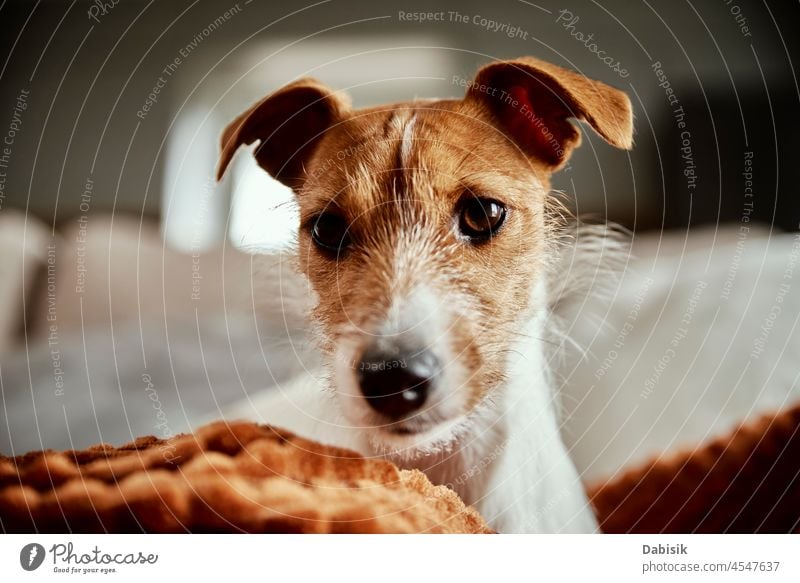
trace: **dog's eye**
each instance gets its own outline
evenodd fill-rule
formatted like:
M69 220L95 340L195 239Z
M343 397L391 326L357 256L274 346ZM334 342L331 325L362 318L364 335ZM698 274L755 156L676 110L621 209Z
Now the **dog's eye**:
M462 202L459 213L459 228L462 234L477 242L489 239L499 230L505 220L506 214L506 209L504 205L496 200L485 198L469 198Z
M312 239L319 248L329 253L338 254L348 247L350 243L350 238L348 232L348 224L341 216L330 213L326 213L318 216L313 225L311 232Z

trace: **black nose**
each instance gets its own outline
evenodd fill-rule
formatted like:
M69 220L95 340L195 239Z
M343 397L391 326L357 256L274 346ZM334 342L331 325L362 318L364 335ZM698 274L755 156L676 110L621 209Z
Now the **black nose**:
M363 356L357 370L361 390L369 405L375 410L393 419L399 419L420 408L425 403L439 369L439 363L434 354L427 350L400 355L383 351L368 351Z

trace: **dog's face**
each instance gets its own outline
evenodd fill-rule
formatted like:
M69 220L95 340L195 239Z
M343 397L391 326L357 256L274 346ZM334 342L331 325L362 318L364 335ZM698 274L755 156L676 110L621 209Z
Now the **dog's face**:
M545 255L544 187L541 179L512 144L461 102L402 105L351 114L328 132L307 165L308 178L298 196L302 226L299 239L300 263L320 296L315 315L331 344L337 390L344 400L343 409L358 426L381 428L377 434L392 442L412 442L445 422L458 420L493 390L503 378L505 357L521 314L527 313L531 286L541 269ZM335 171L323 172L330 159L339 161ZM332 250L319 238L330 239Z
M518 339L519 326L545 307L533 301L532 291L542 280L549 254L548 190L550 174L562 165L581 138L568 117L584 118L612 145L631 146L631 116L628 98L615 89L534 59L489 64L480 71L464 99L404 103L364 110L351 110L344 99L313 80L301 80L260 101L231 124L224 134L220 176L240 144L261 140L256 156L263 168L295 189L300 209L299 255L301 267L320 297L313 316L322 333L343 411L353 424L368 430L376 448L412 455L435 442L447 440L456 426L502 385L509 351Z

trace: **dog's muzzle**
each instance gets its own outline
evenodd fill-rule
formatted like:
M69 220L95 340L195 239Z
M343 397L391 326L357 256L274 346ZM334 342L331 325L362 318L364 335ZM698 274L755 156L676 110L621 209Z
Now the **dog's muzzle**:
M399 420L405 418L422 407L435 387L436 380L440 372L439 362L433 352L427 349L415 352L409 351L368 350L363 355L357 371L360 389L370 407L374 410L392 420Z

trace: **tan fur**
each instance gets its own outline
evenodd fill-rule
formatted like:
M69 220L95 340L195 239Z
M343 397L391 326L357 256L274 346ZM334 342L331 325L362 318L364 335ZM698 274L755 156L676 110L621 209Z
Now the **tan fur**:
M508 350L516 339L515 326L525 316L545 306L531 306L531 289L542 277L549 255L549 174L562 165L580 138L569 117L587 120L610 144L631 147L631 108L626 95L601 83L531 58L490 64L482 69L463 100L417 101L352 111L342 97L313 80L300 80L258 102L225 130L219 173L221 177L239 144L261 141L255 157L268 172L295 188L300 208L299 260L320 299L313 316L326 335L322 346L332 355L337 344L348 341L363 349L393 301L423 284L440 298L448 321L446 338L456 365L465 371L465 414L503 382ZM495 238L481 245L473 245L456 234L456 204L465 193L500 200L508 209L507 221ZM310 239L313 218L334 208L349 222L353 247L337 261L317 251ZM541 137L529 134L513 107L496 96L511 88L530 97L543 121L537 132L550 133L560 153L542 151ZM406 135L405 128L412 118L414 126ZM400 154L405 136L407 156Z

